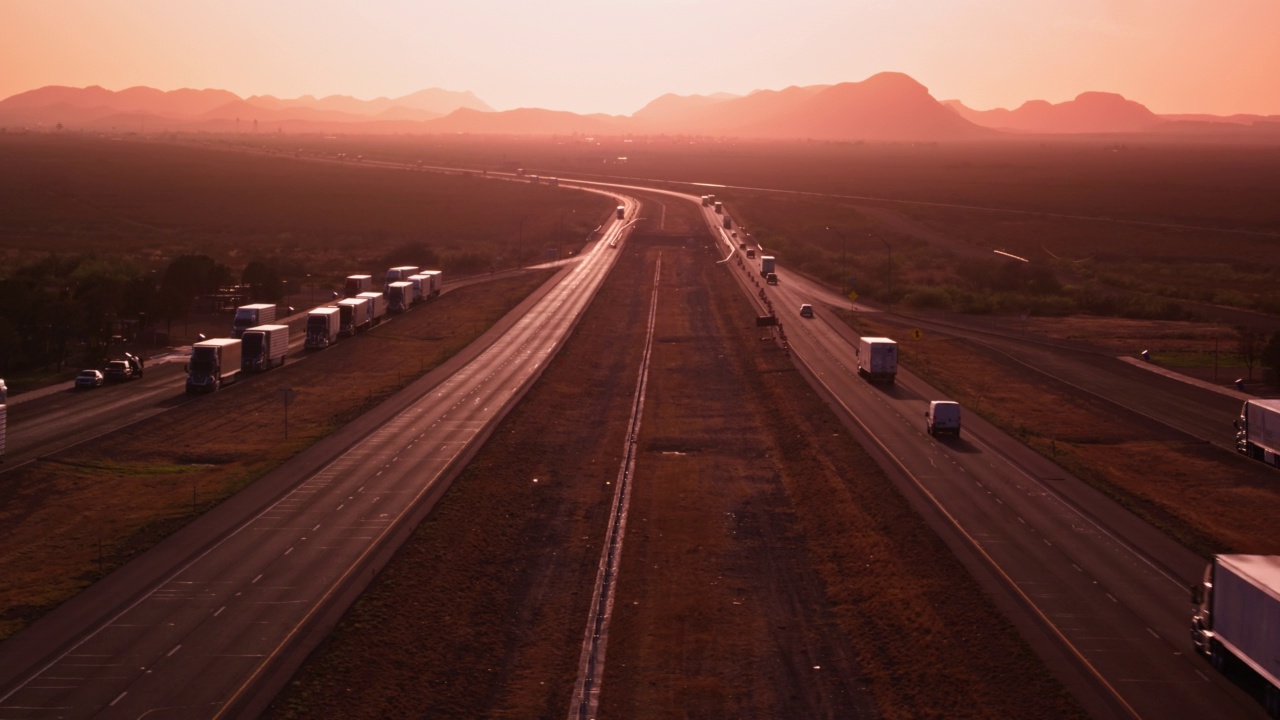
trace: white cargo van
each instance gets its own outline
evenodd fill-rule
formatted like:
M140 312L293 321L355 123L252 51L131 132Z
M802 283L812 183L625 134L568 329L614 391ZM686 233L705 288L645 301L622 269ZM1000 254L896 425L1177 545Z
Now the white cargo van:
M930 435L951 434L958 438L961 431L961 411L959 403L952 401L931 401L925 413L927 431Z

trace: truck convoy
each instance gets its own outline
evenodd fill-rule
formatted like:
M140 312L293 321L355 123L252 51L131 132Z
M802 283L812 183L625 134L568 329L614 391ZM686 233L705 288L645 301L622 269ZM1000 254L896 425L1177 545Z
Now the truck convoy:
M1262 461L1275 467L1280 467L1280 399L1259 400L1252 399L1244 401L1239 419L1234 423L1237 432L1236 436L1238 452L1250 458Z
M288 346L289 330L288 325L266 324L247 329L241 339L241 369L246 372L264 371L284 364Z
M233 322L232 338L240 338L248 328L274 322L276 318L276 306L272 304L251 304L237 308Z
M360 297L345 298L337 303L340 314L340 324L339 335L344 336L350 336L369 328L369 320L368 299Z
M364 298L368 300L367 310L368 314L368 322L369 326L375 326L381 323L386 313L387 305L386 298L382 293L369 291L361 293L356 298Z
M1220 671L1228 671L1234 666L1257 674L1264 682L1264 705L1272 717L1280 717L1280 622L1280 556L1244 555L1216 555L1207 566L1201 582L1192 586L1192 601L1191 635L1194 647Z
M358 296L360 293L372 290L372 276L367 274L359 274L347 276L344 286L344 296L350 298Z
M336 342L339 334L341 317L339 307L324 307L311 310L308 314L305 330L305 337L304 348L309 349L323 349Z
M857 370L860 375L872 382L885 382L892 384L895 380L897 369L897 343L889 338L881 337L860 337L858 346L856 350L857 358Z
M186 368L187 372L186 389L187 394L199 392L213 392L224 384L234 382L241 370L241 340L237 338L221 338L202 341L194 344L191 359Z
M410 281L397 281L388 283L386 293L387 313L401 313L408 309L415 299L414 283Z

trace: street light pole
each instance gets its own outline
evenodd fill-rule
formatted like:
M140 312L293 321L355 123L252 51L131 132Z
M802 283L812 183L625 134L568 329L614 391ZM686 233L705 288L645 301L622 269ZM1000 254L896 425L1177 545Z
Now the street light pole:
M892 282L892 249L890 243L880 236L874 233L868 233L868 236L879 240L884 243L887 249L888 259L887 277L888 291L888 296L886 302L887 307L891 310L892 304L893 287Z
M842 243L841 258L841 277L840 282L842 295L847 297L847 293L845 292L847 272L846 265L846 239L842 232L827 225L827 230L834 232L840 238Z

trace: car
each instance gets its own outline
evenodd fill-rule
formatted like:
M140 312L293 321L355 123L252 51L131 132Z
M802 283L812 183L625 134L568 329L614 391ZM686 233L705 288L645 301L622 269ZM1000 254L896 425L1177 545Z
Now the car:
M800 316L806 318L814 318L814 312L811 304L801 304L799 311Z
M104 382L103 374L99 371L94 369L84 369L76 377L74 383L74 387L87 389L101 386Z
M109 362L103 373L104 379L111 382L120 382L134 378L134 369L128 361L124 360L115 360Z

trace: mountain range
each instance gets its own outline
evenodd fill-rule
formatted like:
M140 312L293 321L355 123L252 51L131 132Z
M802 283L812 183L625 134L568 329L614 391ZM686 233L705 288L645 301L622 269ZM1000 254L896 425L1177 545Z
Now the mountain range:
M648 134L832 141L931 142L989 140L1013 135L1174 134L1280 135L1280 116L1158 115L1139 103L1113 93L1086 92L1067 102L1029 101L1014 109L975 110L958 100L937 101L924 86L905 74L885 71L862 81L755 91L746 95L662 95L629 116L572 113L530 107L498 112L471 93L428 89L400 97L365 100L343 95L281 99L266 94L243 98L229 91L213 89L163 91L141 86L114 92L97 86L82 88L47 86L0 100L0 128L34 127L136 132L176 131L380 134L463 133L517 135L595 135Z

